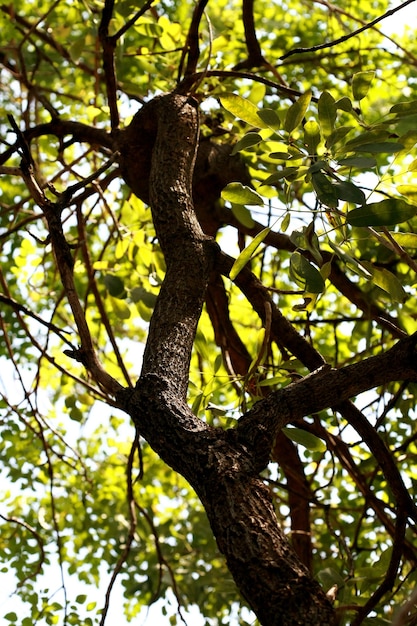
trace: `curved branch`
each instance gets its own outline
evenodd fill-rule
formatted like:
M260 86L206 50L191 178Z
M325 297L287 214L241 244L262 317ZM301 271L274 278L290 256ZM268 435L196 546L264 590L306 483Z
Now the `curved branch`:
M384 14L373 20L362 27L335 40L307 48L294 48L280 57L280 60L284 60L289 57L295 54L316 51L337 45L344 42L361 33L371 28L384 19L394 14L416 0L406 0L404 3L394 8L389 10Z
M119 396L142 434L159 455L191 483L204 505L220 550L225 554L228 566L241 591L264 624L289 626L299 621L300 613L308 616L310 626L329 626L334 623L334 612L324 593L290 549L283 533L278 526L268 489L258 475L251 453L236 439L236 432L212 428L192 414L185 401L190 357L195 331L203 303L208 279L218 251L215 242L204 235L193 211L191 188L191 180L198 138L197 108L194 102L178 94L171 94L154 100L146 107L149 120L153 119L156 138L152 156L150 180L150 196L155 228L167 262L167 271L152 319L144 357L142 373L135 390L122 392Z

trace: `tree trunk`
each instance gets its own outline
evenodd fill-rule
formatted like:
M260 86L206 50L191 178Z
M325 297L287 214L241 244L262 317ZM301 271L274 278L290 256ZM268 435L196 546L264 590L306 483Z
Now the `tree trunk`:
M155 136L149 182L150 200L157 235L166 258L167 272L151 323L141 376L135 389L122 392L121 399L143 436L163 459L190 482L202 501L218 544L239 589L263 624L270 626L303 624L321 626L334 623L334 612L324 593L298 559L278 526L269 491L258 475L268 461L271 444L269 433L263 440L257 433L256 444L263 445L263 454L254 461L255 450L248 449L237 430L226 431L212 428L192 414L186 403L190 357L196 329L204 300L209 275L218 255L218 248L214 241L203 233L194 213L192 198L192 174L198 142L198 113L195 101L178 94L171 94L151 101L144 113L144 119L151 120Z

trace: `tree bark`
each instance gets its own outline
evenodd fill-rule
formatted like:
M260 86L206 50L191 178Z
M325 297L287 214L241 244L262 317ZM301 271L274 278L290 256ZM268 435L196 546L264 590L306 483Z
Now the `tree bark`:
M204 234L194 214L192 198L192 174L198 142L198 113L196 103L184 96L173 94L156 99L148 105L147 118L152 119L156 133L149 180L150 200L157 235L166 258L167 272L151 323L141 376L134 390L122 392L123 401L142 434L161 457L188 480L199 496L205 508L219 547L240 590L263 624L270 625L324 625L334 623L334 612L324 593L298 559L278 526L269 491L259 476L259 466L264 467L269 458L270 442L268 435L265 440L266 452L254 463L253 454L239 438L238 432L212 428L192 414L186 403L190 355L210 273L219 254L216 242Z

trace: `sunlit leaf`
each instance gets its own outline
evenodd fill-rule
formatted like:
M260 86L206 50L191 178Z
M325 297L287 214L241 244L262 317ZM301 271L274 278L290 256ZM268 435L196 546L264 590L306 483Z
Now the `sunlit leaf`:
M392 231L390 234L400 246L404 248L408 248L417 249L417 233L405 233Z
M379 268L369 262L363 262L363 265L369 270L372 275L372 282L390 295L393 300L399 302L404 302L406 298L406 293L400 282L394 274L385 268Z
M335 102L335 105L338 110L342 110L346 112L350 112L352 110L353 106L351 100L347 97L345 96Z
M417 213L417 208L407 203L403 199L391 198L376 203L368 204L347 213L347 222L354 226L385 226L402 223L412 218Z
M121 320L126 320L130 318L131 314L129 307L124 300L114 297L110 296L109 298L113 311L117 317Z
M262 137L257 133L251 132L243 136L234 146L232 151L232 155L233 155L240 151L256 145L262 141Z
M306 122L304 126L304 141L310 155L314 155L316 152L321 139L320 128L315 120L311 119Z
M232 281L250 260L253 256L260 244L264 241L267 236L271 231L271 227L267 227L258 233L248 246L242 251L235 261L230 271L229 277Z
M305 94L301 95L295 103L291 105L287 111L285 119L284 126L285 131L290 133L296 129L301 123L308 109L311 99L311 92L306 92Z
M407 102L402 102L398 103L391 107L390 112L391 114L395 114L398 116L404 116L413 115L417 114L417 101L411 101Z
M231 203L236 203L244 205L254 205L263 206L264 204L262 197L250 188L238 182L230 183L223 189L222 194L223 199Z
M306 448L312 451L323 452L326 450L326 445L323 440L320 439L316 436L304 430L294 427L284 427L282 430L287 437L296 443L302 445Z
M318 112L321 130L322 134L326 137L332 133L336 119L337 111L334 98L328 91L324 91L321 95L318 102Z
M269 126L263 122L258 114L258 109L255 104L246 99L236 94L230 93L228 94L224 94L220 96L220 101L223 107L233 115L254 127L259 128L266 128Z
M371 70L367 71L364 71L354 74L352 81L352 90L353 98L358 101L362 100L368 93L370 86L375 75L375 72Z
M233 214L239 221L242 225L248 228L254 228L255 222L252 217L250 210L245 207L244 205L240 204L232 204L231 209Z

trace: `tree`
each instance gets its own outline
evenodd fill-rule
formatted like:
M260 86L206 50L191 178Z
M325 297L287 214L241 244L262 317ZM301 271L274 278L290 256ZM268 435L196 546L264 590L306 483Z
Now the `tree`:
M412 39L384 36L385 2L345 3L208 2L144 3L86 0L68 4L24 1L2 6L2 101L8 120L2 131L1 268L2 455L5 483L1 560L17 574L19 594L29 613L24 618L9 610L4 619L10 623L104 624L115 580L123 581L128 619L172 589L181 611L197 603L209 623L248 622L250 607L262 625L414 624L416 567L414 486L416 361L415 294L416 251L415 184L416 106ZM107 575L111 575L103 608L87 601L88 592L73 597L68 580L72 576L88 587ZM61 572L59 601L54 587L41 588L41 575L55 560Z

